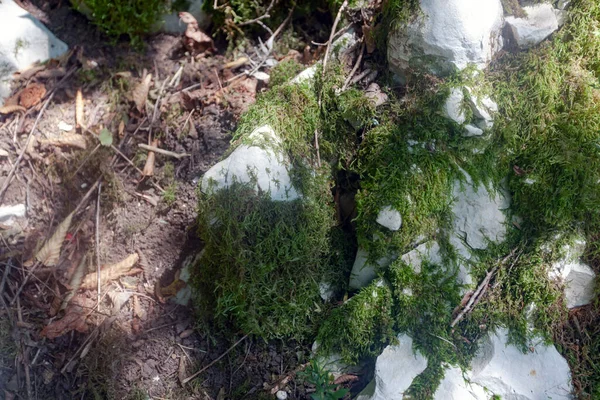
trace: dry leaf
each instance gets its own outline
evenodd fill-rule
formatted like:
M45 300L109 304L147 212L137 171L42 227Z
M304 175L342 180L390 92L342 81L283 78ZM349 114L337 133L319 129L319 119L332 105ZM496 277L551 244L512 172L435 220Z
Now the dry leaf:
M107 294L113 305L112 315L118 314L122 307L128 302L132 295L132 292L124 292L112 291Z
M201 53L207 50L214 50L215 48L212 38L200 30L197 22L193 15L187 12L180 12L179 17L187 26L185 33L184 44L186 48L194 54Z
M88 258L86 253L81 259L69 282L69 284L71 291L67 293L61 305L60 310L62 310L66 308L68 304L80 287L87 268L87 264Z
M198 137L198 133L195 127L194 123L190 118L189 124L189 128L188 135L193 139L197 139Z
M139 297L134 295L133 300L133 314L138 317L142 320L146 320L147 316L147 314L145 310L141 305L139 298Z
M381 90L380 86L376 83L371 83L367 88L365 92L365 97L370 100L373 106L377 107L384 104L388 102L388 95Z
M32 83L20 92L19 100L19 104L27 109L37 105L46 94L46 89L44 85L40 83Z
M75 298L67 309L63 318L54 321L42 329L40 335L48 338L49 339L53 339L75 330L81 332L87 332L88 328L86 321L88 314L88 309L93 308L93 301L83 296L79 296L76 301Z
M76 126L77 128L84 127L84 104L81 89L78 89L77 92L76 97L75 108L76 112L75 116L76 122Z
M132 94L133 100L136 105L136 107L140 113L143 113L145 105L149 91L152 79L152 74L147 74L139 85L137 85Z
M39 142L43 144L47 144L59 146L74 147L82 149L86 149L87 145L86 140L84 136L79 134L66 134L56 138L44 139L39 139Z
M0 108L0 114L10 114L16 112L25 112L26 108L19 105L5 105L1 107Z
M143 172L143 176L153 176L154 172L155 158L155 152L151 151L149 151L147 157L145 165L142 172ZM158 140L154 139L151 144L154 148L158 146Z
M70 226L74 214L71 212L62 223L58 225L53 235L44 245L34 257L45 266L55 266L60 256L60 251L66 235Z
M194 329L187 329L183 331L182 331L179 336L182 339L188 338L190 336L194 333Z
M109 282L118 278L124 275L132 275L141 271L140 269L131 269L139 261L139 256L137 253L133 253L119 263L101 267L101 280L104 282ZM86 275L81 286L82 289L92 289L97 288L97 272L93 272Z

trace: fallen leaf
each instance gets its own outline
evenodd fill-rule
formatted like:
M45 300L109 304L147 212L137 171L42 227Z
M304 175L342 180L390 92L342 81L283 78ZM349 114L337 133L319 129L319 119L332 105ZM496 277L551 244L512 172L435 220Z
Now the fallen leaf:
M194 333L194 329L187 329L183 331L179 334L179 337L182 339L188 338L190 336Z
M367 88L365 92L365 97L370 100L371 103L376 107L384 104L388 102L388 95L381 90L380 86L376 83L371 83Z
M121 139L124 135L125 124L123 120L121 120L118 127L118 134Z
M337 379L334 380L334 384L336 385L345 384L343 383L353 382L359 380L359 377L355 375L349 374L342 374L344 375L340 375Z
M264 72L260 71L257 71L251 75L255 77L255 78L261 81L268 82L270 78L270 75Z
M99 139L101 144L106 147L110 147L111 146L113 142L113 138L112 134L108 129L104 128L100 132L98 136Z
M142 271L140 269L131 269L139 261L139 256L137 253L133 253L120 262L115 264L102 266L101 271L101 281L105 282L109 282L118 278L124 275L131 275ZM81 289L95 289L97 286L97 272L92 272L85 276L81 285Z
M0 114L10 114L16 112L25 112L26 108L22 106L18 105L5 105L1 107L0 108Z
M69 284L71 291L67 293L61 305L60 310L66 309L68 304L75 294L79 289L83 280L87 267L88 258L86 253L82 258L71 278Z
M145 165L142 172L143 172L142 176L153 176L154 172L155 158L155 152L151 151L148 151L148 153ZM155 147L159 146L158 145L158 140L154 139L156 140L153 140L151 145Z
M138 317L142 320L146 320L147 316L145 309L142 307L138 296L134 295L133 300L133 314Z
M113 308L112 312L115 316L121 309L129 300L133 294L130 292L122 292L112 291L107 294L113 304Z
M76 127L79 128L84 126L84 104L81 89L78 89L77 92L76 97L75 108L76 112L75 117L76 123Z
M207 35L199 29L199 25L193 15L187 12L180 12L179 17L187 26L184 36L184 44L187 49L193 53L201 53L207 50L214 50L214 43L211 37Z
M46 89L44 85L40 83L32 83L20 92L19 101L19 105L28 109L38 104L45 95L46 93Z
M139 112L143 114L145 104L147 99L152 79L152 74L147 74L140 84L137 85L132 94L133 100Z
M86 140L84 136L79 134L66 134L55 138L45 139L39 139L39 142L43 144L57 145L58 146L74 147L82 149L86 149L87 145Z
M60 251L66 235L70 226L74 214L70 213L61 224L58 225L52 237L48 240L35 256L35 259L46 266L55 266L60 256Z
M40 335L49 339L53 339L75 330L84 333L88 331L88 325L85 323L88 315L88 309L93 308L93 301L83 296L79 296L76 301L73 301L66 311L64 316L60 319L52 322L43 328Z

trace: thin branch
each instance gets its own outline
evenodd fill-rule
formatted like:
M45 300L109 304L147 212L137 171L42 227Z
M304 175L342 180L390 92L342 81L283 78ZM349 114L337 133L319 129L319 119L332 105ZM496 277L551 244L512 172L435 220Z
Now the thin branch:
M255 18L251 20L245 21L241 23L237 23L238 27L243 26L245 26L253 23L257 23L264 19L270 18L270 12L274 6L276 2L276 0L272 0L262 16Z
M353 68L348 76L345 81L341 89L342 92L346 90L347 87L352 79L352 78L358 69L362 60L364 52L366 45L364 39L359 54L359 55L355 64Z
M333 37L333 40L337 39L340 36L344 33L349 29L351 28L353 24L351 23L350 23L338 31L337 31ZM311 45L312 44L316 46L325 46L329 45L330 42L329 41L322 43L311 41Z
M137 145L139 146L138 147L148 151L152 151L156 153L160 153L161 154L179 159L185 158L190 156L190 154L182 153L177 153L159 148L155 146L151 146L141 143Z
M100 211L101 191L102 183L100 182L98 186L98 194L96 210L96 216L95 237L96 251L97 273L97 307L98 311L100 310L101 292L101 278L100 259L99 236Z
M0 204L2 203L5 193L22 159L28 147L32 137L41 117L52 99L54 95L53 91L48 97L46 101L42 107L30 131L26 141L17 159L14 163L8 175L5 179L5 181L0 191Z
M246 334L240 339L230 347L220 356L214 360L205 367L188 377L182 381L182 385L186 384L190 381L198 376L206 370L212 366L220 360L238 345L249 336Z

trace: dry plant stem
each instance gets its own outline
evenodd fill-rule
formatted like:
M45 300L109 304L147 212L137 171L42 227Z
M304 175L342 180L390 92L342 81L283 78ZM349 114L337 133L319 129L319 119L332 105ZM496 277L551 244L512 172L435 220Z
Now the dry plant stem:
M8 175L5 179L5 181L0 191L0 204L2 203L5 193L18 167L27 149L37 125L48 105L54 96L54 91L49 96L38 114L33 126L30 131L26 141L17 159L14 163Z
M331 31L323 61L323 65L321 77L324 79L331 47L332 42L336 32L336 28L341 18L341 16L348 4L348 0L344 0L337 14ZM321 165L320 151L319 142L319 133L318 128L315 128L314 137L315 147L317 159L317 165L320 169ZM319 112L321 111L322 101L322 88L319 92L318 100L318 104Z
M362 60L366 45L364 40L363 40L359 55L355 64L353 68L343 84L341 91L345 91L349 84L352 79L352 78L358 69Z
M99 244L99 231L100 213L100 209L101 191L102 183L100 182L98 186L98 194L96 210L95 238L96 250L97 274L97 308L100 312L101 287L100 251Z
M155 146L151 146L144 144L138 144L138 148L139 147L145 150L151 151L178 159L182 159L183 158L188 157L191 155L184 153L177 153L162 149Z
M350 23L338 31L337 31L333 37L333 40L337 39L340 36L348 30L352 25L352 23ZM324 43L319 43L312 41L311 42L312 44L316 46L327 46L330 42L328 41Z
M153 113L149 129L148 138L148 144L152 143L151 142L152 131L155 121L156 121L157 113L166 84L169 78L165 78L162 85L158 95L154 106Z
M6 311L8 319L11 324L13 323L13 319L12 314L5 301L3 296L4 292L4 288L6 281L11 269L11 264L9 263L5 263L5 268L2 280L0 283L0 300L2 304Z
M263 19L271 18L269 14L276 2L276 0L272 0L271 2L265 11L265 13L261 16L251 20L245 21L236 25L238 25L238 27L248 25L254 23L258 23Z
M101 144L98 144L85 158L76 170L72 175L71 178L77 175L77 174L81 169L87 162L91 157L101 146Z
M236 80L245 75L247 76L251 76L261 68L267 60L273 49L273 45L258 64L249 72L243 72L227 80L226 83L230 83ZM274 40L281 32L290 20L294 11L295 7L292 7L286 18L273 34L271 36L268 40Z
M246 334L240 339L230 347L221 355L216 359L214 360L205 367L201 369L192 375L188 377L182 381L182 385L186 384L190 381L195 378L209 368L216 363L226 355L249 336Z
M23 281L19 287L13 298L10 302L11 307L18 299L23 289L27 283L28 281L35 271L41 264L38 260L32 267L29 272L25 277Z
M450 326L453 328L456 324L462 320L462 319L476 304L488 285L494 273L497 271L498 267L495 267L487 273L484 279L477 288L476 290L469 300L465 307L452 322Z

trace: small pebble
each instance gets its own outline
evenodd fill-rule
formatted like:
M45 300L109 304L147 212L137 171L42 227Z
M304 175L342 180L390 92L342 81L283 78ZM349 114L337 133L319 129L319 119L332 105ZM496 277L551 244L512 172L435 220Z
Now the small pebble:
M286 400L288 396L286 391L281 390L276 393L276 398L279 400Z

